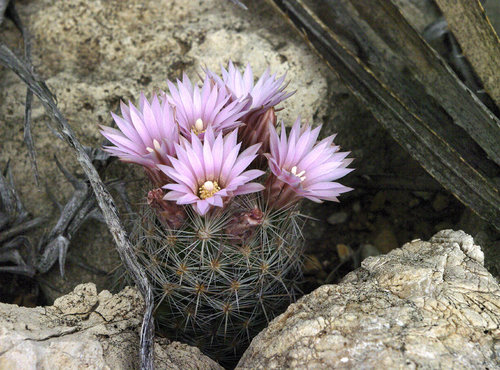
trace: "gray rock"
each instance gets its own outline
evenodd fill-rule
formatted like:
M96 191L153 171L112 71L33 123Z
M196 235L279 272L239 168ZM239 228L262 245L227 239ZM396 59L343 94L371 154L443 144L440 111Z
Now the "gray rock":
M0 369L134 369L138 368L139 332L142 320L143 303L141 297L135 289L128 287L119 293L114 295L107 291L97 294L95 283L88 283L76 287L73 292L57 299L52 306L32 308L25 308L14 305L0 304ZM159 369L223 369L218 365L195 348L175 342L170 343L164 339L155 339L155 366Z
M342 212L337 212L332 214L327 218L327 222L332 225L342 224L343 223L347 220L348 216L349 215L345 212L340 211Z
M385 255L367 258L359 269L347 275L339 285L324 285L292 305L255 338L239 363L238 368L354 368L358 369L381 368L499 368L500 348L500 291L498 283L483 266L484 254L470 236L461 231L444 230L438 233L428 242L416 240Z

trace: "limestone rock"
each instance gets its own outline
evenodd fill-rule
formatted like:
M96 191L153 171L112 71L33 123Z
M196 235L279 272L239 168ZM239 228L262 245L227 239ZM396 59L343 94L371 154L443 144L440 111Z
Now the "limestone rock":
M347 275L339 285L324 285L292 305L255 338L239 363L238 368L357 368L500 368L500 289L498 283L484 267L484 256L479 246L474 244L472 237L461 231L444 230L437 234L428 242L418 240L408 243L386 255L366 258L359 269Z
M105 290L98 294L95 284L87 283L76 287L73 292L56 300L53 306L32 308L25 308L12 305L0 304L0 369L78 369L82 368L101 369L138 369L139 331L142 320L143 302L139 294L135 289L128 287L114 295ZM184 369L222 369L216 363L204 355L196 348L159 338L155 341L155 368Z

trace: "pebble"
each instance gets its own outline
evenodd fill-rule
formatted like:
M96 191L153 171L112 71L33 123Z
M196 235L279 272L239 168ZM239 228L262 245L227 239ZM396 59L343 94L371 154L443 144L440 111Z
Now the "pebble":
M419 205L420 204L420 200L417 198L413 198L409 201L408 206L411 208L413 208Z
M449 203L449 197L446 195L442 193L438 193L435 197L432 203L432 206L435 211L438 212L442 211L448 207Z
M304 264L302 270L304 274L309 275L313 274L324 269L319 259L314 255L308 254L306 256L305 254Z
M387 195L388 194L384 191L380 191L376 193L376 194L373 198L370 207L370 211L374 212L379 211L383 209L386 201Z
M343 244L338 244L336 245L337 253L341 261L342 262L343 262L351 258L353 254L353 250L347 245Z
M342 224L343 223L347 220L348 216L349 215L345 212L339 212L331 214L327 219L327 222L332 225Z
M423 191L416 191L412 193L414 194L414 195L424 200L430 200L432 198L432 194L431 192Z
M360 251L359 253L361 261L362 261L367 258L367 257L380 255L381 253L374 245L370 244L364 244L360 246Z
M373 242L379 251L383 253L387 253L394 249L399 247L396 237L391 229L385 228L379 231L376 236Z
M361 210L361 203L358 201L356 201L353 205L353 210L355 213L359 213Z

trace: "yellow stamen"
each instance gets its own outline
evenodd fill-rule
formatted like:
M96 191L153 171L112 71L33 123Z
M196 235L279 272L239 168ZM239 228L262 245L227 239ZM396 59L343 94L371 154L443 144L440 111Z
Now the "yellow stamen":
M204 199L212 197L214 194L221 190L221 189L216 181L206 181L199 189L199 195L200 199L204 200Z

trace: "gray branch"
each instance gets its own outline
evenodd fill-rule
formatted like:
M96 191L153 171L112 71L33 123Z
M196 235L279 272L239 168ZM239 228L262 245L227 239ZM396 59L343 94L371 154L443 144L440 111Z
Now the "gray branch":
M30 89L40 100L48 114L56 124L56 129L68 144L74 149L77 159L89 180L109 229L115 241L120 258L132 276L140 291L145 301L146 308L141 331L141 369L154 369L153 360L153 351L154 329L152 312L153 308L153 302L152 291L146 275L138 262L120 220L113 200L86 152L66 120L57 107L52 94L44 82L36 76L30 68L22 61L4 44L0 42L0 63L15 72L27 85Z

